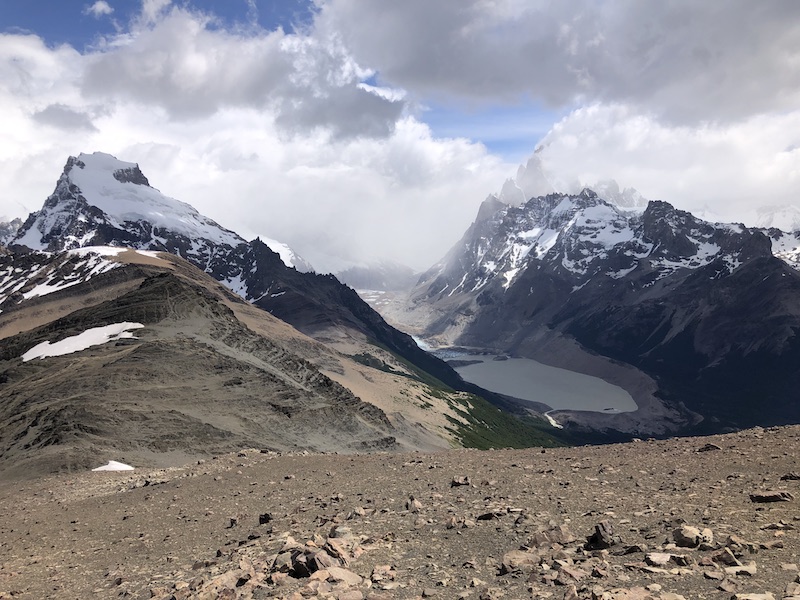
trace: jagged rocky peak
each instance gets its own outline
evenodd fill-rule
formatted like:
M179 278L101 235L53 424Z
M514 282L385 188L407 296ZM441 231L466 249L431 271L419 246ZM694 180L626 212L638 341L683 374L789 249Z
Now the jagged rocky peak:
M166 196L151 186L137 164L119 160L108 154L97 152L69 158L53 192L40 211L31 214L12 242L38 250L59 251L89 245L121 245L171 251L186 250L193 245L191 240L205 240L234 247L245 240L200 214L190 205Z
M605 179L597 182L591 187L600 197L613 204L625 209L642 209L647 206L648 200L639 192L635 188L627 187L621 190L618 183L613 179Z
M15 235L24 222L20 219L16 218L9 220L5 218L0 218L0 246L6 246Z
M515 178L506 180L497 198L504 203L513 206L524 204L527 200L533 197L548 195L556 191L553 185L545 173L541 158L541 148L538 148L524 166L520 164Z
M478 218L444 260L426 273L419 282L429 287L414 292L429 297L470 295L492 287L509 292L519 280L526 280L526 271L543 269L576 291L587 286L605 286L626 278L633 287L648 286L679 271L692 271L716 262L715 273L731 273L749 259L771 256L770 239L760 231L733 224L713 224L702 220L663 201L651 201L644 211L629 211L609 202L587 187L577 194L555 193L530 199L523 205L514 207L503 204L491 197L481 206Z
M508 204L502 202L497 196L490 194L480 205L475 223L480 223L491 219L497 212L507 208Z
M87 246L127 246L139 249L165 251L176 254L192 262L226 282L233 290L241 292L245 275L222 258L246 242L243 238L201 214L191 205L166 196L151 186L147 178L136 163L122 161L106 153L96 152L69 158L52 194L45 202L41 210L30 215L11 242L31 249L57 252ZM266 245L280 256L285 265L303 271L313 271L312 267L284 243L264 238Z
M740 224L711 223L698 218L688 212L677 209L668 203L661 201L651 201L642 215L642 234L644 239L657 245L652 253L667 257L685 258L698 255L735 257L735 264L757 257L767 257L772 255L771 241L762 231L747 228Z
M627 210L641 210L647 206L648 200L633 187L627 187L620 189L618 182L613 179L604 179L592 184L576 181L564 182L557 179L552 172L548 171L542 159L544 148L539 146L525 165L519 165L515 178L510 178L505 181L499 193L494 198L509 206L520 206L526 203L531 198L547 196L558 193L577 195L587 187L595 191L599 197L614 205Z

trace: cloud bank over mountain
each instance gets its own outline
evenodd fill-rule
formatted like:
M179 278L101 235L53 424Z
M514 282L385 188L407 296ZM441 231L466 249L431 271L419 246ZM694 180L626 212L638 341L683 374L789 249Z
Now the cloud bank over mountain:
M87 24L113 18L115 34L87 35L85 46L51 43L45 36L0 22L0 108L5 116L6 141L0 149L0 175L7 184L0 198L0 215L21 216L39 206L54 184L42 174L59 171L65 156L100 150L139 164L173 196L191 203L222 224L250 235L264 235L287 242L320 268L333 270L359 260L386 257L424 268L439 258L461 234L488 193L495 192L538 145L543 164L555 180L573 183L612 179L680 207L727 220L755 221L758 207L796 203L800 165L800 30L794 24L800 10L794 2L703 4L674 0L647 7L635 2L522 2L518 0L445 0L433 4L415 0L387 5L357 0L318 0L308 7L308 19L267 28L257 22L259 2L248 3L239 20L224 18L192 3L146 0L127 19L118 3L109 1L88 6ZM510 156L496 139L528 139L525 156ZM543 138L532 135L531 121L552 123Z

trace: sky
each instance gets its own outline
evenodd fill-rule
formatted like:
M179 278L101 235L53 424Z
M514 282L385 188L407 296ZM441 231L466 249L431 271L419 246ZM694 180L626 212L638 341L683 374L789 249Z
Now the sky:
M396 3L365 0L0 0L0 217L22 217L42 207L70 155L99 150L138 164L153 186L250 239L259 235L286 242L321 271L335 271L350 264L392 259L422 270L434 264L458 241L488 194L497 192L536 151L546 175L563 191L609 179L709 219L757 224L771 207L800 207L800 3L795 0L571 0L405 0Z

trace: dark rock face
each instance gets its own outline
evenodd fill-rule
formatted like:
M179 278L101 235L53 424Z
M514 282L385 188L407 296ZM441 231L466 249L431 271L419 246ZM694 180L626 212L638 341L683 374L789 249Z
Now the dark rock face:
M800 337L800 274L788 261L773 257L773 240L762 231L738 225L710 224L664 202L651 202L643 213L627 213L605 202L588 189L576 196L552 195L532 199L520 207L502 207L489 217L485 205L476 221L439 267L424 274L412 295L409 311L427 316L427 334L445 337L452 343L530 356L544 334L575 340L588 351L631 365L657 381L661 398L674 407L683 407L703 416L702 431L715 431L757 424L800 422Z
M246 279L248 298L257 306L284 320L311 337L322 336L327 331L341 327L358 331L374 342L382 345L424 371L453 387L463 385L458 375L443 361L421 350L410 336L392 327L352 289L338 281L335 276L300 272L285 267L278 256L261 241L257 239L247 245L241 259L243 264L255 266Z
M132 183L138 185L150 186L149 182L137 165L135 168L129 168L116 170L113 174L114 178L123 183Z

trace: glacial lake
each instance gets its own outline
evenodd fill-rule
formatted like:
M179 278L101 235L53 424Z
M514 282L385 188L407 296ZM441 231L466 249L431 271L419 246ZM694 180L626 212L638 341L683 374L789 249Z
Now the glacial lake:
M629 393L622 388L611 384L601 379L560 368L548 366L531 359L521 358L508 358L497 360L492 355L459 355L457 359L467 361L481 361L474 364L455 367L456 371L467 381L492 391L517 398L546 404L555 410L564 409L612 413L637 411L637 405ZM451 355L448 359L457 358Z

